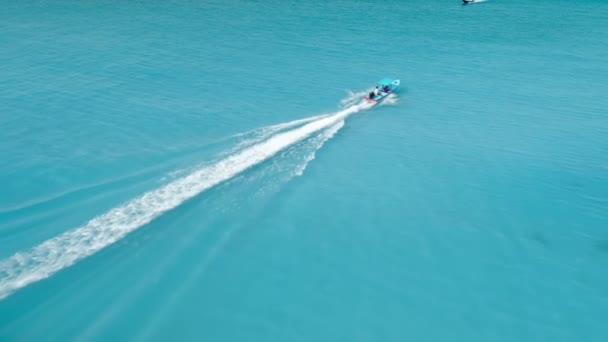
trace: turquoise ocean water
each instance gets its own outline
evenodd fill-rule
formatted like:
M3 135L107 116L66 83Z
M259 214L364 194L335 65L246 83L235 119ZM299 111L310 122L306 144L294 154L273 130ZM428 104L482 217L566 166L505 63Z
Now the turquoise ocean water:
M491 0L463 7L457 0L367 1L39 1L27 0L2 3L0 16L0 341L472 341L607 341L608 286L608 5L607 1ZM402 88L383 104L368 108L355 103L381 77L401 78Z

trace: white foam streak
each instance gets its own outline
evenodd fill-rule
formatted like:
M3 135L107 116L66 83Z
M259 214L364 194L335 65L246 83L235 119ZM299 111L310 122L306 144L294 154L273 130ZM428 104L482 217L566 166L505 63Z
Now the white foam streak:
M54 273L72 265L81 259L91 255L117 241L138 228L148 223L163 213L176 207L204 191L235 176L251 167L260 163L286 148L305 139L314 133L331 127L335 132L339 128L338 124L351 114L372 106L364 103L346 109L333 115L304 121L305 125L273 136L267 140L246 148L215 163L201 168L158 189L149 192L121 206L114 208L79 227L44 242L37 246L0 261L0 299L4 298L15 291L32 283L48 277Z
M342 108L346 108L360 102L369 92L370 91L363 91L355 92L348 90L347 93L347 97L341 100L340 104Z
M310 153L304 161L295 171L294 176L302 176L307 166L311 161L315 159L316 153L323 145L326 141L332 138L344 125L344 121L340 121L324 131L316 138L313 142L314 147Z
M392 93L391 93L387 95L385 99L381 102L380 103L381 106L389 105L393 105L397 103L399 99L396 94Z
M236 145L229 153L233 153L237 151L267 139L273 135L291 128L292 128L329 116L326 114L300 119L295 120L288 122L269 126L260 128L246 132L235 135L234 137L243 137L246 138Z

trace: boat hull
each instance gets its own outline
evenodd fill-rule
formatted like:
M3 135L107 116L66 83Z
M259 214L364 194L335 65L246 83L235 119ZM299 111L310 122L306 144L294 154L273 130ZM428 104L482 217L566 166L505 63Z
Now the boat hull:
M378 83L378 88L382 90L384 86L387 85L389 86L389 90L388 92L380 91L379 94L371 98L368 96L364 97L364 101L365 100L371 103L376 103L380 101L386 97L391 93L398 89L400 84L400 80L394 80L386 78L381 80Z

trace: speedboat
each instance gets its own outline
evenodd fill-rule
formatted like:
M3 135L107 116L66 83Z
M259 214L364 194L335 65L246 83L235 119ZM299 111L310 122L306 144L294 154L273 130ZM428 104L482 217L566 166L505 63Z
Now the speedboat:
M363 98L367 101L374 103L378 102L393 92L398 88L400 84L400 80L395 80L388 78L384 78L378 82L375 89L368 94L369 95ZM374 93L377 88L379 94L375 95Z

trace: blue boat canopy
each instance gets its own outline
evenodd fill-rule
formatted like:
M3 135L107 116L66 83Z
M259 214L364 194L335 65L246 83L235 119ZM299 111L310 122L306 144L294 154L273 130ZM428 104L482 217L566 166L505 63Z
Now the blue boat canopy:
M389 78L385 78L381 79L378 83L378 85L388 85L390 86L392 84L394 80Z

